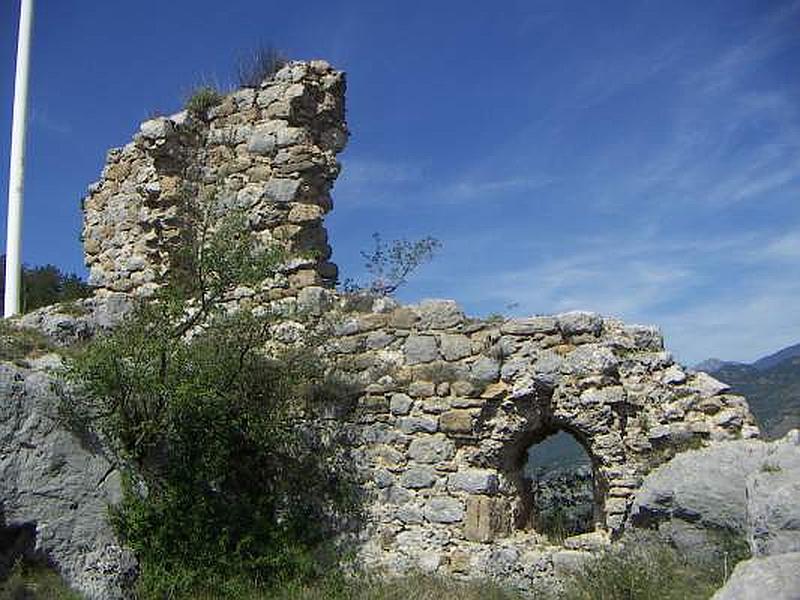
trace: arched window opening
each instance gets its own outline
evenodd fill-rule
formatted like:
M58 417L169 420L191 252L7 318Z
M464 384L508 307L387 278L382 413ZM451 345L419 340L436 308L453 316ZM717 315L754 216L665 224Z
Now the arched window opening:
M594 531L596 525L601 519L602 510L598 503L597 487L595 483L591 458L573 435L563 430L556 431L539 438L526 449L521 475L523 483L521 504L527 514L519 525L545 535L553 542L560 542L570 536Z

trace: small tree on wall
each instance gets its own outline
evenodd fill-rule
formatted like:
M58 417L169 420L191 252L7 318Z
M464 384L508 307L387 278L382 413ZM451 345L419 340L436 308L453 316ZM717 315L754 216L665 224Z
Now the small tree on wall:
M371 276L370 282L366 284L358 284L351 279L346 280L343 285L344 290L348 292L355 292L364 291L380 296L386 296L395 293L398 288L405 284L412 273L422 265L431 260L436 252L442 245L440 241L430 236L412 242L404 239L394 240L389 243L385 242L379 233L372 233L373 247L371 251L361 251L361 255L365 262L365 268Z
M184 267L147 302L142 302L112 334L96 339L68 361L67 375L74 393L64 393L63 414L73 423L89 427L109 442L129 468L125 499L112 515L119 536L136 552L142 567L137 597L231 597L231 590L311 575L320 569L319 550L324 547L330 521L356 512L349 470L333 442L316 435L305 419L316 403L348 400L328 392L325 366L312 344L276 347L271 333L277 318L267 307L230 309L234 290L241 286L255 286L277 271L284 254L258 244L248 231L245 212L207 210L194 243L187 246Z

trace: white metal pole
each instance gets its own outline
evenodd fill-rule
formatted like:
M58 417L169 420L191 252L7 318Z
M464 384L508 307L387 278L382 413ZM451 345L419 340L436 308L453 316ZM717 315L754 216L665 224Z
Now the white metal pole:
M9 317L19 313L21 268L21 236L25 146L30 43L33 15L33 0L21 0L17 51L9 177L7 234L5 276L4 316Z

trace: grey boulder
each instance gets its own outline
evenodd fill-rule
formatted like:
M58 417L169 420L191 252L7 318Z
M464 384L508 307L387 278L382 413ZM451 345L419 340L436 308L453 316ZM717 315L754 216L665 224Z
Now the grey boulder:
M714 594L711 600L800 600L800 552L793 552L773 556L749 559L738 564L724 586Z
M731 532L746 537L754 556L800 551L800 509L796 500L800 491L800 437L795 429L778 441L741 440L721 442L699 450L692 450L680 454L648 475L636 495L630 511L629 524L635 527L656 527L671 537L676 544L685 547L695 545L708 538L709 532Z
M3 533L26 532L22 543L15 548L17 555L44 558L60 573L68 585L90 600L115 600L124 598L136 573L136 562L132 555L119 544L108 521L108 507L121 499L120 475L114 464L96 447L86 441L82 441L62 426L57 416L58 398L52 388L53 379L43 368L59 363L57 357L51 355L38 360L33 369L20 369L8 364L0 364L0 514ZM6 555L3 562L10 563L15 557Z

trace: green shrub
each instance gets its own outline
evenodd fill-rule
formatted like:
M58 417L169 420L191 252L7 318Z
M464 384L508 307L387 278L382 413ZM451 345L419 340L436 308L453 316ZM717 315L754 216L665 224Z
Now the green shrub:
M56 266L47 263L47 265L31 267L22 264L21 272L20 306L22 314L39 308L61 302L72 301L90 296L92 291L89 285L77 275L63 272ZM0 280L0 309L2 309L4 300L4 280ZM4 273L6 257L3 253L0 257L0 268Z
M186 102L186 109L190 112L202 117L205 117L208 111L222 102L223 96L218 90L210 86L201 86L192 92Z
M233 590L289 579L313 577L324 567L330 530L340 521L354 516L359 508L347 457L338 452L334 437L318 434L305 420L319 402L333 401L326 393L324 365L312 347L292 347L265 353L275 319L268 311L227 310L233 291L240 285L254 286L275 273L283 255L257 245L246 229L246 214L204 208L196 239L189 244L176 277L147 303L140 304L111 335L95 339L67 360L67 377L72 383L72 393L64 396L62 409L71 422L91 423L129 465L123 503L113 511L112 521L123 540L134 550L142 564L138 591L141 598L189 598L199 587L218 597L232 597Z

